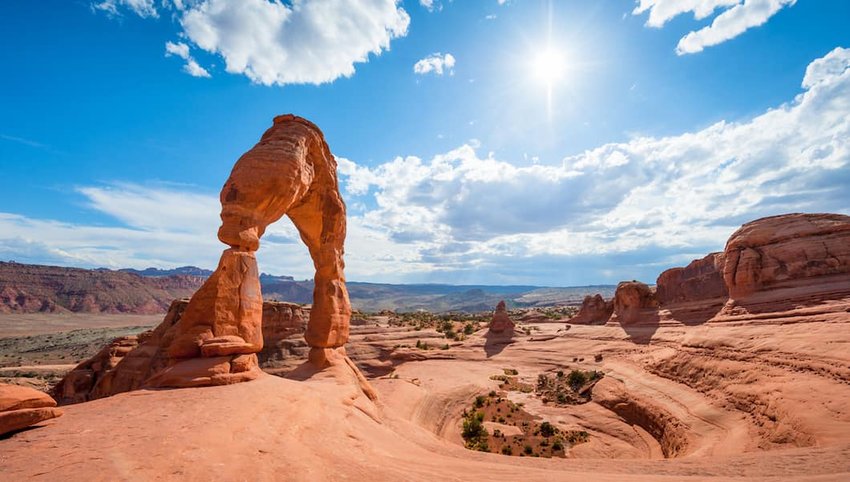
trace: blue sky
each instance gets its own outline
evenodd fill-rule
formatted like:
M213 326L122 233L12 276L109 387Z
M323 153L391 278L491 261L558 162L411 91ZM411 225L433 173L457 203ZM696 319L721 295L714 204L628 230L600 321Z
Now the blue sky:
M341 0L274 2L267 0L118 0L34 2L12 0L0 4L0 61L5 67L0 86L0 259L87 267L214 266L222 246L216 239L219 189L236 159L256 142L276 114L294 112L319 124L340 164L341 185L349 210L348 279L367 281L567 285L610 283L629 278L652 282L660 271L721 248L730 234L744 221L785 212L850 212L850 11L850 2L835 0L444 1ZM312 266L289 221L272 226L258 257L263 271L309 278Z

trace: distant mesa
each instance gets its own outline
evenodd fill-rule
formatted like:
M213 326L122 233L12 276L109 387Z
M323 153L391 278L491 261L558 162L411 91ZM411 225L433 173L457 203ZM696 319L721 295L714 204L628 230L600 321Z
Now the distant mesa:
M172 269L161 269L153 267L150 267L143 270L138 270L129 268L117 270L121 272L125 272L148 277L163 277L179 275L192 276L197 276L206 278L212 275L213 271L193 266L184 266Z
M63 412L60 408L55 408L57 404L55 400L43 392L27 387L0 383L0 436L21 430L47 420L61 416Z
M182 274L157 277L146 277L127 272L46 266L0 262L0 313L108 313L153 314L166 312L172 300L189 296L203 284L203 277Z

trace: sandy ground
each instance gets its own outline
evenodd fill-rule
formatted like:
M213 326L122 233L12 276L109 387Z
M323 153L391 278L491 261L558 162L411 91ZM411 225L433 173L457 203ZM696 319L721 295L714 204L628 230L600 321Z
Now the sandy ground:
M148 315L102 314L78 314L0 314L0 338L11 337L18 337L57 333L80 329L107 328L134 326L150 326L155 325L162 321L164 314Z
M254 382L213 388L134 392L65 408L66 416L0 441L0 479L17 480L38 476L44 480L581 480L850 480L850 315L805 323L770 322L638 327L590 326L539 325L533 337L521 336L510 345L489 344L482 331L448 350L425 350L425 359L400 363L391 375L370 380L380 397L374 405L345 376L324 374L301 382L268 376ZM565 460L512 457L466 450L460 436L461 413L477 395L498 388L492 377L507 368L517 369L520 377L532 383L540 373L577 368L605 372L591 403L564 407L545 404L532 394L509 392L510 399L524 403L526 410L563 428L587 430L590 442L573 446ZM682 446L673 458L663 458L674 443ZM387 334L388 343L396 343L396 331ZM617 404L602 405L613 396Z

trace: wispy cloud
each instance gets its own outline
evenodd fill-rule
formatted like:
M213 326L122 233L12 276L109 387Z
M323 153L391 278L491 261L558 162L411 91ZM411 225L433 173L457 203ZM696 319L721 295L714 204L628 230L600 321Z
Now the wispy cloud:
M446 73L453 75L454 71L453 71L456 61L455 57L449 53L443 54L438 52L430 55L416 62L413 69L416 74L424 75L431 73L440 76Z
M698 21L713 15L718 9L723 11L713 19L711 24L698 30L690 32L680 39L676 48L677 54L681 55L697 53L708 47L714 46L734 38L752 28L762 25L783 8L793 5L797 0L639 0L638 5L633 11L634 16L649 12L646 25L650 27L661 28L671 19L685 13L692 13Z
M47 145L36 141L20 137L3 134L0 134L0 139L25 145L32 147L43 149L50 149Z
M185 62L183 70L190 75L196 77L210 77L209 73L205 68L201 67L190 53L190 49L188 45L182 42L175 43L168 41L170 42L166 42L166 56L176 56L184 60Z

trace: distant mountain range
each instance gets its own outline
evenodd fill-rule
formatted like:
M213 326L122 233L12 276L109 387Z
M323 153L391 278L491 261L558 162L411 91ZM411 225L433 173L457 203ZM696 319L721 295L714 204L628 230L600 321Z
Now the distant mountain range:
M125 269L120 270L71 268L0 262L0 313L66 312L146 314L164 312L173 299L190 296L213 271L187 266L168 270L149 268L143 270ZM427 284L393 284L346 282L354 309L375 313L382 310L443 312L452 311L477 312L492 310L499 301L504 299L510 307L538 307L580 304L585 295L598 293L611 298L615 287L611 285L560 288L525 285L504 286ZM312 303L313 281L309 280L298 281L289 276L278 276L263 273L260 277L264 298L306 304Z

